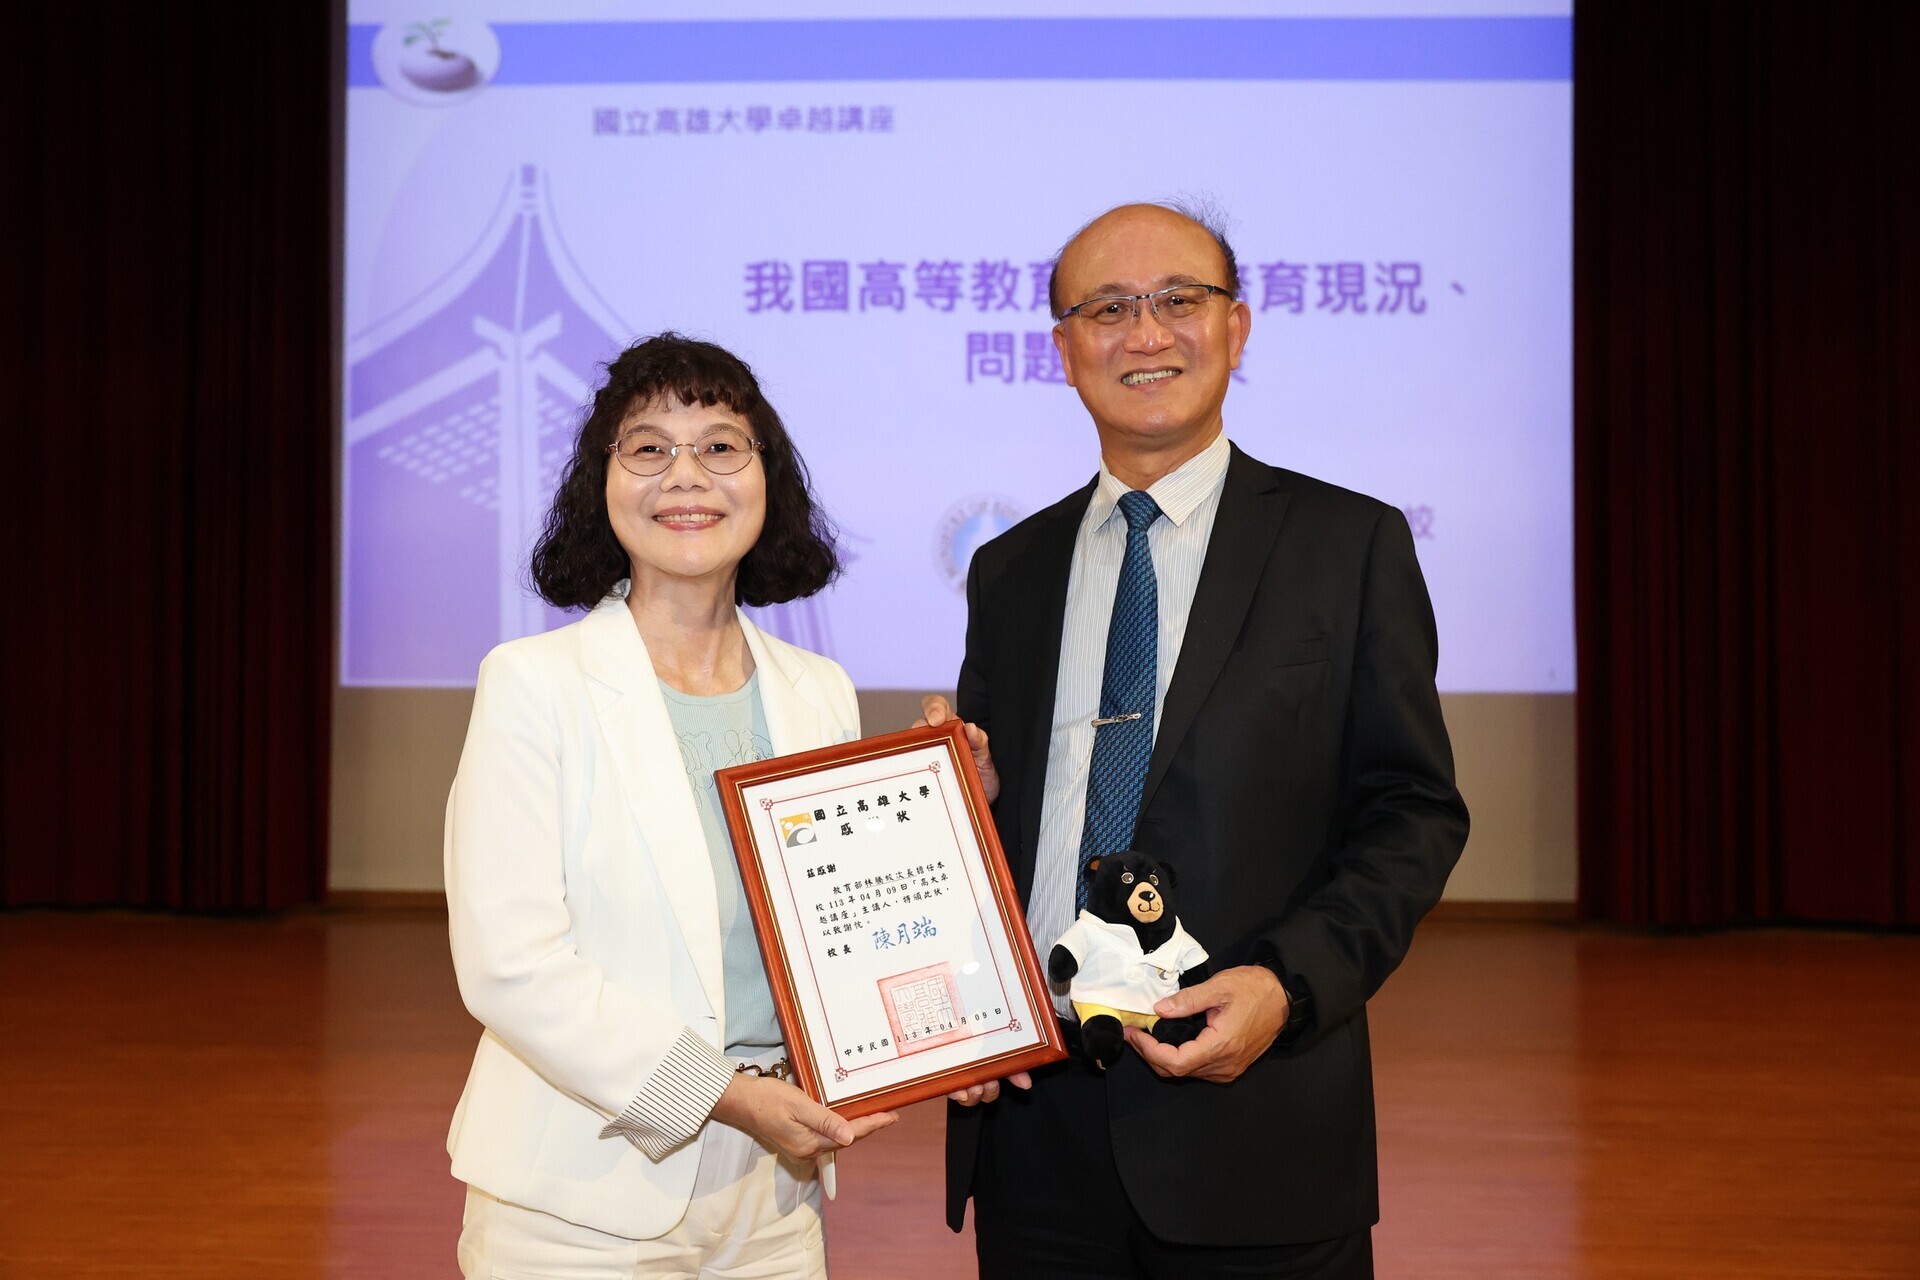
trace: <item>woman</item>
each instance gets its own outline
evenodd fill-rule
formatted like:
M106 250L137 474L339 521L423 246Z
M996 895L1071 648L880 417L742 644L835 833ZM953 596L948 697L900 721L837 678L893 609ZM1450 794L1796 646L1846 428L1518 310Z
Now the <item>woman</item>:
M893 1121L891 1113L846 1122L781 1078L780 1032L711 777L713 768L857 738L855 691L839 665L760 632L737 608L805 597L838 573L829 527L810 496L805 468L747 366L722 348L667 332L631 347L612 363L580 433L531 563L535 587L554 606L592 608L574 625L499 646L481 664L472 722L449 802L445 854L452 952L464 1003L485 1028L448 1140L454 1174L470 1185L459 1254L465 1275L825 1275L816 1158Z

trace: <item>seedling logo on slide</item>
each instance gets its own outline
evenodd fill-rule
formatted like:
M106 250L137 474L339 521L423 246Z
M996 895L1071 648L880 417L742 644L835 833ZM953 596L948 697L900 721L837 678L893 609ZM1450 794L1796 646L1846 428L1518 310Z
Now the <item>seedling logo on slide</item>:
M779 818L779 826L785 847L793 848L813 843L816 837L813 827L813 820L810 812Z
M499 70L500 50L497 38L485 23L460 18L434 17L386 25L376 36L371 53L375 71L383 85L396 96L415 105L442 106L462 102L478 94Z

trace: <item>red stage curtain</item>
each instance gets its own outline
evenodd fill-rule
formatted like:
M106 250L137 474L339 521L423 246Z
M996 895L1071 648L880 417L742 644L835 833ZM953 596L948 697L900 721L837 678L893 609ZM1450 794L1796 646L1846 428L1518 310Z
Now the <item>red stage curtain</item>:
M1650 2L1578 5L1575 66L1575 462L1581 827L1580 910L1585 918L1688 927L1756 920L1920 924L1920 428L1920 115L1912 53L1920 46L1920 5Z
M6 128L8 359L4 522L11 563L0 730L0 904L127 905L202 910L278 908L324 895L332 636L333 442L331 233L335 15L327 5L33 5L11 16Z

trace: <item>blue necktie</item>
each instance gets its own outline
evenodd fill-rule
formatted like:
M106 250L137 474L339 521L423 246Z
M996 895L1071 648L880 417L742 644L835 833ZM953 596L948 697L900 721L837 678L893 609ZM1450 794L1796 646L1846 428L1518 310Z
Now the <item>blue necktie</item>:
M1099 711L1090 766L1086 814L1076 886L1076 911L1086 908L1088 886L1084 868L1092 858L1126 850L1132 840L1154 736L1158 629L1157 583L1148 542L1149 527L1162 513L1156 502L1144 491L1131 491L1119 498L1119 510L1128 523L1128 535L1109 625Z

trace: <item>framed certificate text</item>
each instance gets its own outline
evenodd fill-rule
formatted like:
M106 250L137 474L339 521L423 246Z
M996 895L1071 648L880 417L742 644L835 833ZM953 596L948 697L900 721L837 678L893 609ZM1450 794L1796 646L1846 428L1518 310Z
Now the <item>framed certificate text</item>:
M848 1118L895 1108L1066 1057L1064 1044L960 723L953 721L716 771L716 778L796 1080L811 1096Z

